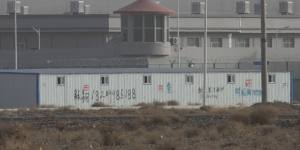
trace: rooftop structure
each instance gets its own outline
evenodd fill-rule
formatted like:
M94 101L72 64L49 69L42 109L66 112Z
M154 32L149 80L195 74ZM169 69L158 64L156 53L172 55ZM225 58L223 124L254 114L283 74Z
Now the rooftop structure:
M158 4L152 0L137 0L137 1L124 7L119 9L120 10L115 11L115 13L128 14L138 14L142 13L149 14L159 14L168 15L177 13L175 11L170 9L166 7L164 7Z

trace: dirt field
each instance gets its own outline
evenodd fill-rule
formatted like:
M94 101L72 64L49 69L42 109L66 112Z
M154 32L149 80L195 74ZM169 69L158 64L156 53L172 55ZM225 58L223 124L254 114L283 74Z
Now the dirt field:
M300 127L299 108L283 104L277 105L258 105L248 108L241 108L219 109L207 107L195 110L176 110L172 109L166 110L156 106L146 106L136 110L114 110L108 109L96 111L85 111L60 109L55 111L21 110L17 112L0 112L0 149L3 150L149 150L216 150L220 149L229 150L300 150ZM104 121L95 120L88 122L79 118L84 116L105 116L111 119ZM206 116L198 120L188 120L186 115L199 116ZM134 116L134 119L130 119L126 121L117 121L123 116ZM283 114L291 114L295 117L293 119L279 118ZM227 119L209 119L216 115L225 115ZM73 120L59 119L62 116L79 117ZM21 120L12 121L6 118L17 118Z

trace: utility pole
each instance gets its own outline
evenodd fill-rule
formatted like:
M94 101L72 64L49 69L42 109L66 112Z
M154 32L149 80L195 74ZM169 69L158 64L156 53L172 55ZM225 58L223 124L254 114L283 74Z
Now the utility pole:
M41 48L41 41L40 32L40 28L33 26L32 27L32 28L36 33L38 37L38 50L42 49Z
M206 106L206 97L207 81L207 44L208 32L207 17L208 19L207 11L208 13L207 7L208 9L207 4L207 0L205 0L205 13L204 26L205 30L204 35L204 56L203 54L204 60L204 70L203 85L203 106Z
M178 57L178 67L181 68L181 54L180 39L180 4L179 0L177 0L177 43Z
M261 71L261 78L262 96L262 103L264 103L268 102L268 76L267 61L266 42L267 38L266 29L266 2L265 0L261 0L261 66L262 64Z
M14 40L15 56L15 70L18 70L18 47L17 42L18 44L17 29L17 13L16 0L14 0Z

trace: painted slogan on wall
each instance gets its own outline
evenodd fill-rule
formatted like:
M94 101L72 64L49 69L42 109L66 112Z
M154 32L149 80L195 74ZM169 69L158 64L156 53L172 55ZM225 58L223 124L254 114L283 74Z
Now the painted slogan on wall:
M78 102L84 103L95 102L99 102L102 100L106 99L123 100L135 100L137 97L136 89L135 88L129 89L117 89L99 90L90 90L90 89L89 85L84 85L82 89L75 89L74 92L74 100Z
M169 82L165 85L159 84L158 87L158 91L160 92L164 92L165 90L167 94L171 94L172 92L172 86L170 82Z
M118 100L116 101L123 100L136 100L137 98L137 92L136 88L113 89L100 90L96 89L91 89L89 85L84 85L79 89L75 89L74 92L74 100L77 102L86 103L95 102L99 102L105 100ZM253 88L253 83L252 79L247 79L244 81L244 85L235 87L234 86L232 90L229 91L233 91L234 95L239 96L248 97L255 96L259 96L263 95L261 89L257 89ZM222 94L224 94L225 90L227 89L226 86L213 86L207 88L206 96L207 98L216 99L220 99ZM163 92L161 93L173 94L173 88L172 84L169 82L165 84L160 84L157 86L158 92ZM198 94L204 94L204 91L202 87L198 87Z
M252 83L253 83L252 79L246 79L244 83L244 87L241 87L235 88L235 94L238 96L244 96L242 97L251 96L260 96L262 95L262 91L258 89L253 89L252 87Z
M262 95L262 91L257 89L246 88L242 88L240 86L239 88L235 88L235 94L239 96L260 96Z
M218 87L209 87L207 88L206 97L209 98L218 99L220 94L225 90L225 87L221 87L222 86ZM199 87L198 89L198 93L203 95L204 93L204 89Z

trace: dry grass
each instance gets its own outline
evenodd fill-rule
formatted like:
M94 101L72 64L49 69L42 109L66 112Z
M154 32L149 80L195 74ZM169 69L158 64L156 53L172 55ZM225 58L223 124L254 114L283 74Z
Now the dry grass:
M97 102L93 104L92 107L110 107L110 106L105 104L102 102Z
M261 125L270 124L274 123L278 117L280 110L276 107L272 105L254 105L256 106L238 111L235 111L231 117L231 120L238 122L240 122L246 124L257 124Z
M177 101L173 100L169 101L167 103L168 106L178 106L179 104Z
M189 150L202 149L210 150L221 149L239 149L243 150L262 149L278 150L293 149L300 149L299 136L299 127L286 129L277 127L273 125L258 125L256 126L246 125L236 122L225 122L217 125L200 127L194 126L187 126L185 125L180 128L164 127L160 126L152 129L142 126L134 130L128 130L121 125L102 125L92 128L85 126L80 127L80 130L70 130L67 125L64 130L52 129L36 129L29 127L25 127L10 125L6 127L1 127L1 134L2 136L0 150L29 150L42 148L43 150L64 149L80 150L85 149L104 149L111 150L115 149L126 150L180 150L185 149Z
M194 149L209 150L221 149L228 150L251 150L255 149L274 150L293 150L300 149L300 120L295 127L282 128L275 125L273 121L282 110L286 111L289 108L279 108L279 106L266 105L256 105L250 108L223 110L212 108L209 109L208 113L218 113L223 111L233 114L230 120L218 124L204 125L200 125L189 122L187 122L183 116L185 114L203 114L203 110L176 110L172 109L168 110L163 109L159 106L153 105L148 105L137 110L109 110L111 109L96 111L60 110L51 113L52 118L55 122L55 128L35 128L30 124L15 123L15 124L0 124L0 150L53 150L57 149L88 150L167 150L196 150ZM72 114L97 115L104 115L135 114L140 118L131 122L116 124L91 124L87 122L73 121L56 120L56 116L61 113ZM17 113L29 113L27 111ZM49 112L42 112L47 114Z
M204 106L200 107L201 112L202 111L209 112L214 108L210 106Z
M279 110L276 107L272 106L257 106L259 107L254 107L250 114L250 123L255 124L259 124L261 125L274 123L274 122L277 118L279 114Z

